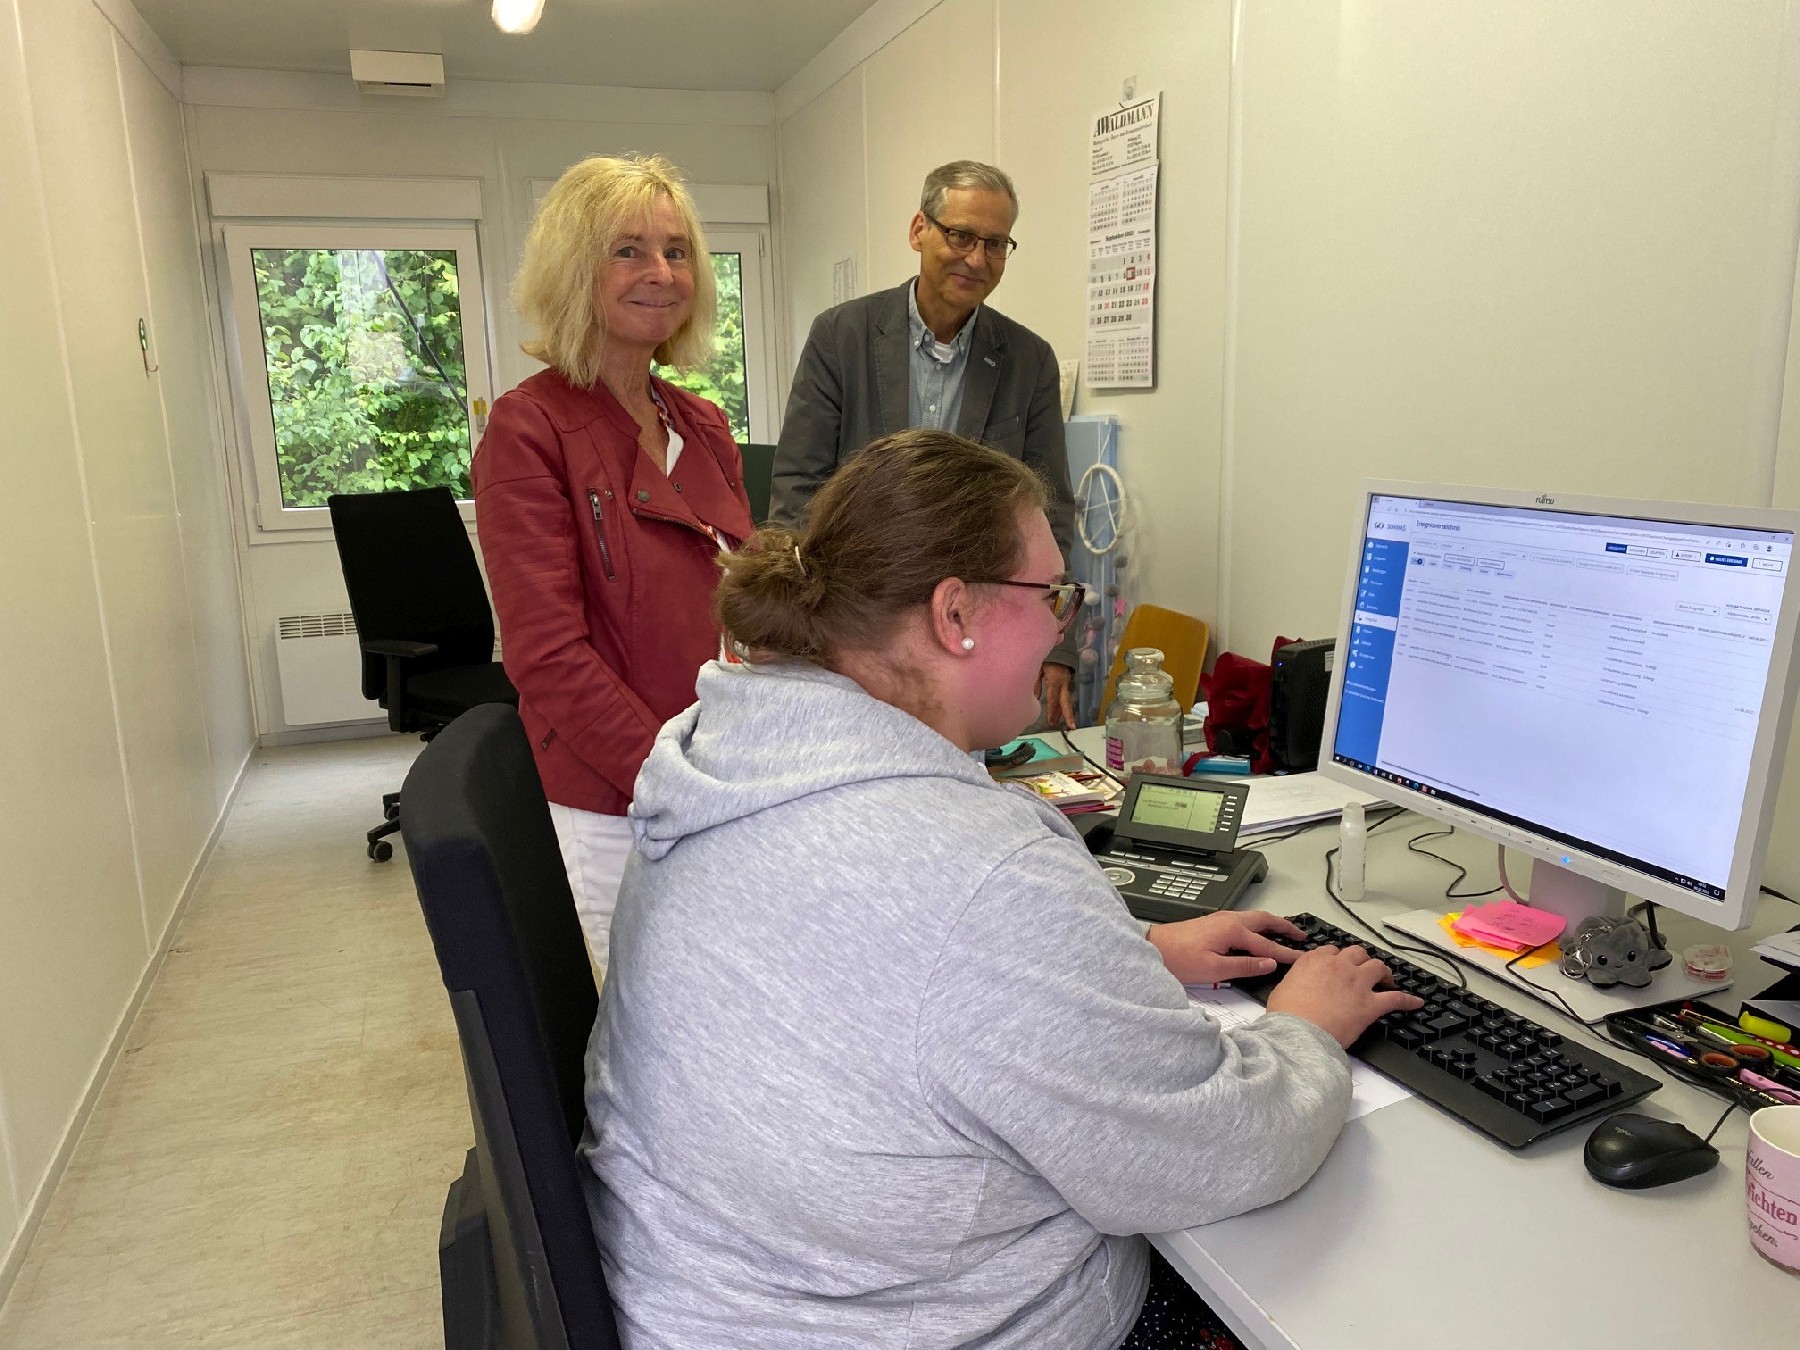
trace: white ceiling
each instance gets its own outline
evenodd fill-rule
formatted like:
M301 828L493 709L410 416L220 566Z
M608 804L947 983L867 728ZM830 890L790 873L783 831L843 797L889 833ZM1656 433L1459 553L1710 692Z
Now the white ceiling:
M135 0L137 9L183 65L212 65L347 73L350 47L440 52L444 57L448 83L463 79L713 90L775 90L873 4L873 0L547 0L541 22L529 36L503 35L491 23L488 0Z

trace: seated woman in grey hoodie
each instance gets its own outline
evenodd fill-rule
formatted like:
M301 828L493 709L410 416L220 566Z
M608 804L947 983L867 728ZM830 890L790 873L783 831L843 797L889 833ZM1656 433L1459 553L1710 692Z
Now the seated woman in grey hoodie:
M1041 663L1080 604L1045 518L1043 486L1020 462L947 433L912 430L873 444L820 490L802 535L775 529L724 562L718 612L748 663L703 667L695 704L663 727L637 781L631 815L637 850L624 875L588 1070L590 1206L626 1347L1113 1347L1157 1344L1145 1305L1151 1267L1145 1234L1202 1224L1280 1199L1304 1183L1330 1149L1345 1119L1351 1084L1343 1050L1375 1017L1418 1001L1377 987L1387 972L1359 948L1298 955L1275 940L1299 931L1268 913L1219 914L1144 932L1059 813L1023 789L994 783L969 752L1009 741L1035 718ZM1229 1032L1188 1003L1182 984L1262 973L1292 961L1263 1019Z

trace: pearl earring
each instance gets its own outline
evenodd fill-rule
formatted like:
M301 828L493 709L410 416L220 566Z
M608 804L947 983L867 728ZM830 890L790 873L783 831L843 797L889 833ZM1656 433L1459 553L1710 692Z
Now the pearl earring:
M964 651L969 651L973 649L975 645L975 640L971 637L964 637L961 641L961 645Z

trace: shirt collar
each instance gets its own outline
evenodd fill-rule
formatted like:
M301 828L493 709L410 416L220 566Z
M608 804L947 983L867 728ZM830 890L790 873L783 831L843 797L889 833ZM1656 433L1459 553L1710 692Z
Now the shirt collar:
M968 348L979 310L972 311L969 317L949 343L939 343L923 319L916 303L916 280L907 286L909 332L912 346L947 362L963 354ZM941 355L948 350L949 356Z

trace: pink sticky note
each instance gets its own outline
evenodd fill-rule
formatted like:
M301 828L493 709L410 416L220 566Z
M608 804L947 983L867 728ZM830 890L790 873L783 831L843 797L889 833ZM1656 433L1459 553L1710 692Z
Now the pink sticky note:
M1480 940L1523 949L1540 946L1560 936L1566 926L1566 919L1562 916L1506 900L1468 909L1454 925L1458 930Z

